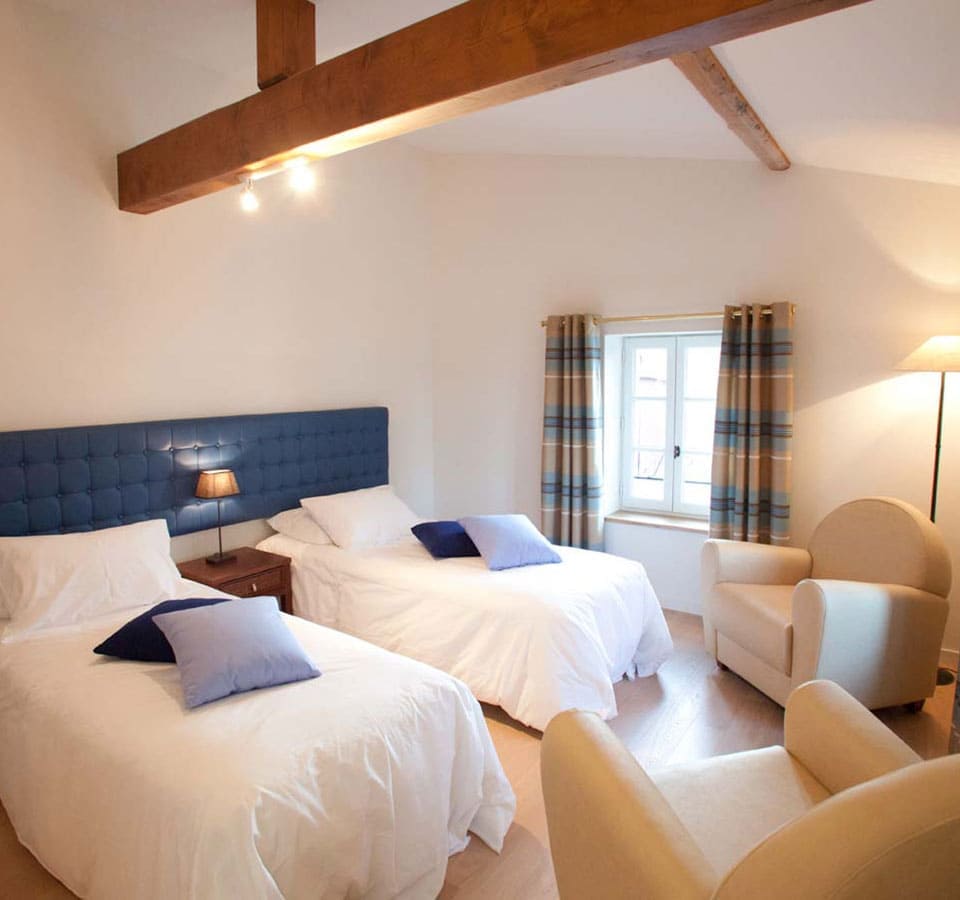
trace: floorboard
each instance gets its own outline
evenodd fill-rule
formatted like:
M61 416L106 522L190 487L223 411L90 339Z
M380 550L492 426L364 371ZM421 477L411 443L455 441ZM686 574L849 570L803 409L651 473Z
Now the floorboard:
M783 714L782 709L731 672L721 672L703 650L700 618L680 612L666 613L675 644L675 652L655 677L621 682L615 688L620 714L610 725L643 765L649 768L782 742ZM475 838L464 852L451 859L441 899L472 900L479 898L542 900L556 897L540 783L538 733L517 724L496 707L483 708L496 748L519 801L516 818L499 857ZM58 900L75 896L47 873L18 842L4 810L0 806L0 897L16 900ZM939 688L921 713L913 715L901 710L882 711L880 717L926 759L946 753L954 686Z

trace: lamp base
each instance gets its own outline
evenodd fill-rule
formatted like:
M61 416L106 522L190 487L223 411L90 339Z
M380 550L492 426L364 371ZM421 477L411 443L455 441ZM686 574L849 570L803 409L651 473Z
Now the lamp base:
M220 565L232 561L236 559L236 555L231 553L217 553L210 556L206 557L206 563L212 565Z

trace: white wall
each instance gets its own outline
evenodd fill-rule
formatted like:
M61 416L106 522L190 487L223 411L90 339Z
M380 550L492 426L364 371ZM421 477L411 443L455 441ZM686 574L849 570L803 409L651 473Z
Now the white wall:
M843 501L870 494L894 495L928 508L936 409L936 375L895 373L893 366L932 333L960 333L960 189L807 169L776 175L750 163L652 161L463 156L437 158L431 166L434 244L440 282L434 366L434 411L437 507L440 514L517 509L538 515L543 335L539 322L549 312L590 311L611 315L720 309L725 303L796 300L796 405L793 534L802 546L821 517ZM960 577L960 392L949 386L939 522L951 545ZM697 540L676 540L674 557L659 555L655 585L666 598L693 589L687 575L697 567ZM615 527L614 547L643 559L670 552L668 542L640 527ZM955 593L947 646L960 644L960 591Z
M251 68L251 84L226 84L213 73L154 53L119 36L88 29L27 2L0 3L0 173L0 305L0 430L377 404L391 407L392 480L415 507L429 514L433 500L433 449L429 317L424 156L401 145L384 146L330 160L322 166L323 187L309 202L292 196L281 179L259 183L260 212L246 216L238 207L238 191L227 191L146 217L118 212L115 199L115 154L153 134L255 89ZM178 541L178 557L212 550L212 535ZM260 534L248 526L235 537L242 542Z
M641 561L662 605L666 608L700 615L702 611L700 596L700 553L707 537L706 533L681 529L666 528L611 521L605 525L605 547L607 552Z

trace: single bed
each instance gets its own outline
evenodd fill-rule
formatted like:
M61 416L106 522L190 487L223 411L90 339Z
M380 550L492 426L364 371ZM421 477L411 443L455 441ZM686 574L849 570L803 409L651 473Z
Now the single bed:
M464 848L471 832L499 851L514 810L514 797L497 758L479 706L464 685L441 672L299 618L284 619L323 672L320 678L233 696L186 712L175 665L118 661L94 655L90 648L144 608L133 608L75 625L45 630L0 647L0 796L20 839L48 870L82 898L209 900L253 898L436 897L443 883L448 855ZM218 596L216 591L183 580L178 596Z
M653 675L672 650L672 641L659 603L641 564L607 554L569 548L556 548L563 562L491 572L481 558L434 559L413 537L370 549L344 550L337 546L306 543L278 533L260 543L259 548L291 557L295 613L431 665L464 681L479 700L501 706L512 718L542 731L557 712L572 708L593 711L608 719L618 713L612 683L624 677Z

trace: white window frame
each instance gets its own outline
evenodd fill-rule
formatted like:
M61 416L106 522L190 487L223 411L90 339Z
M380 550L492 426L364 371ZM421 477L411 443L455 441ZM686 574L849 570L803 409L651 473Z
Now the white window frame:
M684 453L682 444L686 348L700 346L719 346L721 337L720 332L697 333L629 335L623 337L621 416L620 505L626 511L661 513L704 519L709 516L709 506L682 503L680 469ZM667 352L667 369L665 447L643 449L662 450L664 455L664 488L662 500L639 500L630 496L629 487L632 480L633 426L635 349L643 346L665 348ZM680 448L679 456L674 455L676 447Z

